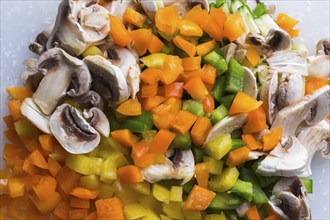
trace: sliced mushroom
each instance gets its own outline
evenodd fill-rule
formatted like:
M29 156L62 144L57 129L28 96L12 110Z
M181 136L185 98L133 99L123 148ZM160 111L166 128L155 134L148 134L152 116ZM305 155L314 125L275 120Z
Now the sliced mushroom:
M110 29L110 24L107 10L93 1L73 0L62 0L58 8L58 12L54 27L48 39L46 46L47 50L55 46L59 46L72 54L79 55L91 45L99 44L109 33Z
M73 101L74 103L83 109L89 109L93 107L96 107L102 110L103 110L104 106L104 102L101 96L101 95L94 91L90 90L89 92L82 96L74 98Z
M51 133L49 125L49 117L42 113L42 112L39 107L35 104L31 98L26 98L22 103L21 107L21 111L24 116L43 132L48 134L52 134Z
M71 106L67 104L63 104L57 108L50 118L50 128L53 134L58 141L63 147L67 152L74 154L82 154L90 152L95 149L98 145L100 141L100 134L83 118L82 114L78 110Z
M305 167L308 161L308 153L305 147L301 143L295 136L288 136L283 138L282 137L282 142L278 143L277 145L267 156L259 165L257 169L257 172L264 176L294 176L299 175L304 172Z
M265 154L264 152L256 151L250 151L248 155L247 161L248 159L248 161L252 160L256 160L260 157L265 155Z
M132 52L126 48L113 47L112 49L108 50L108 53L111 54L110 56L112 59L111 63L120 68L126 79L131 92L131 97L132 95L133 99L139 90L140 85L140 81L141 69L139 65L138 59L134 56Z
M128 99L129 95L129 91L126 79L119 68L115 66L108 60L98 55L93 56L86 56L83 60L87 65L93 78L92 85L93 90L100 94L107 101L109 106L113 106L114 105L122 102Z
M328 102L330 94L330 86L328 85L319 89L312 94L306 96L300 101L288 106L280 111L277 115L271 127L271 131L272 130L279 127L283 127L283 136L294 135L297 130L298 126L303 122L309 125L314 125L318 123L324 119L329 112L329 106Z
M308 64L308 71L310 76L315 77L327 78L328 80L330 77L330 55L319 55L317 56L308 58L309 63Z
M278 219L290 220L293 219L302 219L307 220L311 219L311 214L307 198L306 190L302 182L296 177L290 177L288 178L281 178L275 185L272 192L272 195L268 203L270 208L271 208Z
M266 39L260 34L258 33L250 32L246 35L245 42L247 44L249 44L255 46L261 46L265 43Z
M24 64L27 68L21 76L25 83L24 83L26 87L30 89L34 92L36 91L40 83L44 76L44 74L40 71L38 69L38 59L31 58L33 59L24 60Z
M306 52L302 51L298 51L287 50L283 51L278 51L271 53L271 55L265 60L268 62L270 70L275 71L282 73L286 73L299 74L303 76L308 76L307 61L307 56Z
M304 177L308 177L312 174L311 165L312 160L316 151L318 151L322 150L323 145L322 145L330 136L330 125L328 121L324 120L322 121L316 125L310 127L306 127L301 130L297 136L301 143L306 147L308 154L308 162L304 172L298 176Z
M141 170L144 179L151 183L154 183L166 179L183 179L181 185L183 185L189 181L193 177L194 173L194 169L195 163L193 155L191 150L177 150L175 154L173 161L166 158L166 162L163 164L155 164Z
M49 38L51 34L53 27L54 26L48 26L47 28L37 35L37 36L34 42L30 43L29 48L30 51L39 55L41 55L46 49L46 45Z
M119 18L122 19L126 9L129 7L134 8L135 4L136 6L136 1L130 0L122 1L124 0L111 0L113 1L108 1L104 6L109 12L110 14Z
M154 21L155 15L159 8L163 8L164 6L164 4L162 0L157 1L153 0L137 0L141 5L146 14L151 21Z
M316 49L316 55L330 55L330 40L328 39L324 39L320 40L317 44Z
M287 50L290 49L291 45L291 41L290 36L288 33L281 29L271 29L266 37L265 45L275 51L283 50Z
M45 75L41 81L36 91L33 95L33 101L39 106L43 113L48 115L52 113L54 109L62 98L67 94L67 90L69 89L68 94L72 96L77 96L82 95L88 92L90 85L91 81L91 77L88 69L85 63L80 60L76 58L71 56L61 49L57 48L53 48L43 53L40 57L38 61L38 70L44 73Z
M110 133L110 124L106 116L103 111L97 108L93 107L88 111L85 110L83 113L83 117L87 120L88 120L90 125L94 128L101 134L106 137L108 137Z
M233 116L228 116L223 119L214 125L210 131L205 141L205 143L206 143L211 140L214 136L218 136L222 134L229 133L230 133L237 129L242 127L246 122L247 118L247 114L241 114Z
M248 68L247 67L243 67L245 72L244 71L243 88L243 92L254 98L257 98L258 93L258 89L257 82L256 78L252 71Z
M276 71L269 74L263 84L262 87L260 95L260 100L263 101L263 105L266 112L267 120L269 124L272 124L276 114L277 114L278 110L276 107L276 94L278 86L278 71L277 73Z

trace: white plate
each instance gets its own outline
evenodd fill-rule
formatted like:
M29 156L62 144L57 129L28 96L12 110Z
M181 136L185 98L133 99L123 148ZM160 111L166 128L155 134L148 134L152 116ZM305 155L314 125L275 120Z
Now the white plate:
M8 100L5 88L11 85L22 85L20 75L24 70L23 61L27 58L35 56L27 48L28 45L42 29L54 22L56 14L58 2L57 0L49 1L7 1L1 0L1 80L1 100L0 104L1 108L1 118L9 113L6 106ZM294 41L305 43L311 54L315 54L315 45L320 38L329 38L330 21L329 12L330 4L329 0L313 1L301 1L293 0L291 1L266 1L270 4L276 4L277 8L276 12L284 12L295 18L299 19L300 22L297 27L301 30L300 38ZM317 154L312 163L314 184L313 188L314 192L310 196L313 219L330 219L329 203L329 192L330 186L329 182L330 176L330 161L324 160ZM0 145L2 153L2 147L5 140L1 135ZM1 121L1 134L5 128ZM1 167L3 167L3 161L1 161Z

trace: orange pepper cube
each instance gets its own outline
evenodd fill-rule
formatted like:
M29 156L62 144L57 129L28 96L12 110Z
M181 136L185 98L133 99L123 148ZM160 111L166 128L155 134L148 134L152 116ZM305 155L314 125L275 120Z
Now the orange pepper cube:
M120 199L113 197L114 198L96 200L95 204L97 213L97 219L100 220L123 220L125 219L123 209L123 205Z
M196 53L196 46L190 42L186 40L180 36L176 36L175 38L174 36L173 42L175 45L184 51L191 57L193 57Z
M136 143L138 142L139 138L135 135L128 129L119 129L121 130L116 130L112 132L111 131L111 136L123 146L127 147L131 147Z
M230 152L228 157L226 161L226 164L230 167L235 167L241 164L245 163L248 158L248 157L250 150L248 147L242 147Z
M251 150L258 150L263 148L263 147L262 143L255 139L255 137L251 134L244 134L243 136L242 134L242 139L247 145L247 147Z
M176 135L174 135L176 134L165 129L160 129L150 144L149 147L152 152L160 153L161 154L165 154Z
M216 195L216 193L196 185L195 185L189 194L187 199L183 207L183 209L188 210L197 211L201 211L206 210L209 205Z
M158 92L158 83L154 83L156 84L146 84L142 85L141 97L144 98L148 98L156 96Z
M181 21L180 19L179 26L180 34L186 36L194 36L201 37L203 35L203 31L198 24L197 24L190 20L186 19L182 19Z
M190 129L193 125L197 119L197 116L187 111L183 110L181 110L176 116L173 121L172 128L176 131L183 135L190 130Z
M173 82L173 83L166 85L165 86L165 97L169 97L180 98L182 97L183 89L183 83L181 82Z
M197 45L196 47L196 51L199 56L203 56L210 52L215 46L216 45L216 41L214 40L213 40Z
M133 9L129 7L128 6L123 16L123 20L140 28L142 27L147 17L145 15L141 14Z
M149 45L148 47L148 51L151 53L157 53L161 52L162 48L164 47L164 43L156 36L153 34Z
M198 146L202 146L204 143L208 134L212 127L212 125L209 119L205 117L199 117L196 122L192 128L191 132L191 136L194 143L195 144Z
M208 94L208 91L200 76L194 76L188 80L184 86L184 89L191 95L193 99L200 101L203 101Z
M178 26L180 19L175 7L173 6L166 6L168 7L161 8L156 12L155 17L155 22L157 29L169 38L174 35L177 31L179 27Z
M111 30L110 32L113 39L115 43L121 47L124 47L131 43L132 39L132 38L122 22L119 18L115 16L109 15L110 22L110 26Z
M184 69L184 71L188 71L197 70L201 68L201 56L196 56L198 57L192 57L182 58L182 65Z
M239 113L247 113L252 111L260 107L263 103L262 101L258 101L250 96L243 92L238 92L235 97L229 110L229 115L231 115Z
M141 81L147 84L153 84L157 83L160 79L159 75L161 74L161 70L159 69L152 68L148 68L142 72L140 76Z
M136 49L140 56L144 55L146 52L148 48L152 37L152 33L151 29L138 29L130 32L130 36L132 37L133 41L133 45Z
M224 36L226 37L232 42L238 39L245 31L245 29L242 16L239 14L230 14L224 24Z
M139 167L132 165L128 165L123 167L118 168L117 172L118 178L119 179L121 184L134 183L143 182L143 178Z

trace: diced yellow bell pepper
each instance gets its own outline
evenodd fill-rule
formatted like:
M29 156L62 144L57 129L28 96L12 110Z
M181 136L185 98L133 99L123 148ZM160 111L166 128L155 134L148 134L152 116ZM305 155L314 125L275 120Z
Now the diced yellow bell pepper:
M167 204L166 203L162 203L163 212L168 216L174 219L184 219L183 213L182 210L182 206L180 202L171 202Z
M166 60L168 56L167 54L159 53L156 53L140 58L140 61L145 65L150 68L162 69L161 68L163 67Z
M161 219L162 220L171 220L173 219L165 215L160 214L162 215L160 215Z
M213 157L204 156L203 159L204 162L208 162L210 166L210 174L219 175L222 173L223 166L224 162L222 160L218 160L211 158Z
M200 211L194 211L182 209L184 217L184 219L195 220L202 220L202 216Z
M156 207L160 205L160 202L156 199L155 198L155 197L151 195L145 196L147 195L142 195L137 198L137 201L146 208L153 210Z
M159 214L158 216L154 211L153 211L149 209L146 209L146 214L143 218L142 216L142 220L160 220Z
M85 188L90 189L98 189L100 186L101 185L100 178L98 175L94 174L90 175L80 177L80 180L79 185Z
M102 158L94 157L90 157L83 155L79 154L75 154L73 155L69 155L66 159L65 164L71 169L81 174L88 175L96 174L100 174L101 166L103 160Z
M205 147L205 151L208 155L217 160L220 160L223 156L227 154L231 148L232 144L231 138L230 134L226 133L218 136L214 136L211 140L206 143Z
M224 192L232 188L235 184L238 178L239 174L239 172L236 167L226 167L220 175L212 177L210 181L209 182L209 186L212 191L219 192Z
M128 220L131 219L138 219L144 217L146 214L146 210L141 204L137 203L134 203L130 204L124 205L124 212L125 216Z
M183 188L179 186L171 186L170 193L170 201L177 202L182 202L182 200Z
M96 46L91 46L87 48L82 54L83 58L87 57L88 56L100 55L100 56L104 57L104 55L100 49Z
M115 194L115 196L119 198L122 202L123 204L127 204L136 203L138 198L142 195L137 192L128 188L129 187L125 186L121 189L121 191L118 189L116 189Z
M219 214L209 214L205 216L205 220L227 220L227 219L223 211Z
M150 183L146 181L142 182L134 183L132 183L128 185L129 188L134 190L142 194L146 195L150 195Z
M152 189L152 193L155 198L159 201L163 202L167 204L169 204L170 200L170 191L168 189L161 185L156 183L154 183Z
M102 199L107 199L112 197L115 191L115 187L112 185L115 183L111 184L105 183L101 183L100 187L99 188L99 192L98 197Z

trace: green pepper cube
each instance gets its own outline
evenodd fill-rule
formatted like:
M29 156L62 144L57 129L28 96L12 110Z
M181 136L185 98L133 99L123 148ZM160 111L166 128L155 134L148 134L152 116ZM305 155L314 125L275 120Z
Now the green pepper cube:
M214 136L211 140L206 143L205 147L205 151L208 155L217 160L220 160L230 149L232 145L230 134L226 133L218 136Z
M300 178L300 180L304 185L306 189L307 193L312 193L313 191L313 180L308 178Z
M128 219L138 219L144 217L146 214L146 210L141 204L137 203L131 203L133 204L128 204L124 205L123 209L124 211L125 217Z
M229 62L228 66L228 70L226 74L225 85L224 89L227 92L236 94L238 91L242 91L243 87L244 72L244 68L234 59L232 58Z
M234 139L241 139L242 133L243 135L242 129L238 129L234 131L231 133L231 138Z
M219 175L223 172L222 171L224 163L222 160L217 160L211 157L205 156L204 155L203 160L204 162L208 162L210 166L210 174Z
M204 114L203 104L201 102L191 99L189 100L185 100L183 103L182 110L184 110L196 115L197 116L204 116L205 112Z
M209 64L210 64L216 68L216 75L219 76L226 72L228 68L228 66L224 58L219 54L215 51L214 50L209 53L203 56L202 59L204 63Z
M155 198L159 201L164 203L169 204L170 200L170 191L168 189L161 185L156 183L154 183L152 189L152 193Z
M221 76L217 78L213 87L212 91L211 92L212 97L213 95L214 100L217 100L215 101L220 102L220 98L223 96L225 91L224 92L225 76Z
M182 135L178 133L176 133L176 135L174 139L170 145L170 148L178 149L187 150L191 149L192 142L190 132L186 132L186 134Z
M178 186L171 186L170 193L170 201L179 202L181 202L182 201L183 189L182 187Z
M141 114L142 115L134 116L130 116L128 117L122 122L121 127L123 129L128 129L136 133L141 133L141 134L149 130L151 130L152 126L152 117L150 113L146 111L143 110Z
M226 167L220 175L211 177L210 181L209 182L209 186L212 191L219 192L224 192L232 188L235 184L238 178L239 174L239 173L236 167Z
M246 200L246 201L251 202L253 197L253 186L251 182L246 182L239 179L238 179L235 184L230 191L230 192L235 194L241 197Z
M193 145L192 150L194 156L195 164L199 163L203 161L203 156L204 158L205 153L204 149L203 149L199 147L194 146Z
M225 118L228 114L228 111L225 105L223 104L219 106L211 112L210 118L212 125L213 125Z
M231 210L235 209L245 201L239 197L232 194L224 193L217 193L215 197L211 202L207 210L213 212L218 213L223 210Z
M83 176L80 177L79 185L85 188L90 189L98 189L100 186L101 185L100 178L98 175L94 174L91 175Z
M230 108L235 97L235 95L231 94L232 95L227 95L220 98L220 103L222 103L227 109L231 109Z

